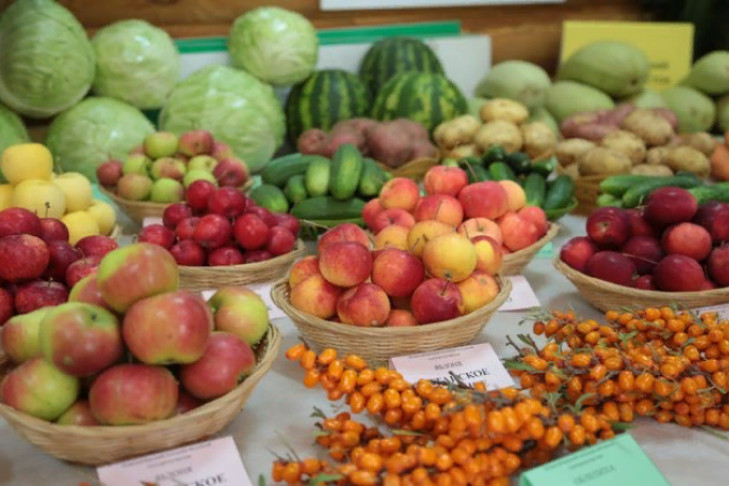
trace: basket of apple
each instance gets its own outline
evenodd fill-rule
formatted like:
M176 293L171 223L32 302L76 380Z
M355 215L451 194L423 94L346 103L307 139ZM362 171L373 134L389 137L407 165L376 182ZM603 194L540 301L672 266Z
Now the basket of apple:
M653 191L643 208L625 210L611 207L598 209L589 216L586 225L587 236L574 237L563 246L554 264L577 288L584 298L603 311L624 307L643 307L665 305L679 305L686 308L692 308L729 303L729 204L718 202L699 203L689 191L676 187L665 187Z
M557 225L549 222L544 211L536 206L527 206L525 193L520 185L512 181L486 181L469 184L466 172L458 167L434 166L425 174L424 183L426 195L421 197L418 187L413 181L405 178L394 178L384 185L377 199L370 200L363 209L363 219L375 236L375 249L391 246L412 250L414 246L429 240L438 235L455 231L471 240L480 236L488 236L497 241L503 254L502 275L520 274L543 246L556 236L559 230Z
M70 302L12 318L1 330L5 356L0 358L0 414L22 437L55 457L83 464L97 465L193 442L217 433L237 416L253 389L270 367L279 350L281 336L269 322L266 305L258 295L242 286L221 288L206 302L199 294L178 289L178 265L167 251L152 244L138 243L111 252L102 259L96 274L87 276L72 288Z
M163 211L162 222L144 226L137 240L158 245L170 251L180 267L180 283L182 288L197 290L213 289L228 285L242 285L279 279L285 274L292 263L304 254L304 244L298 237L300 226L297 218L287 213L275 213L257 205L238 189L231 187L216 187L211 181L199 180L191 184L185 194L185 202L171 204Z
M373 250L367 233L355 224L344 223L324 233L318 242L318 254L297 261L291 268L288 278L278 281L271 290L273 300L292 320L308 343L318 349L332 347L344 354L355 353L372 362L383 362L395 356L462 345L472 341L511 292L511 282L498 276L502 263L501 247L493 238L485 236L471 240L452 229L410 249L399 248L394 246Z
M141 146L134 149L124 161L112 160L103 163L97 168L96 175L102 189L133 221L141 224L146 217L160 217L167 205L183 201L187 187L197 180L205 180L217 186L244 188L250 185L248 167L244 161L236 157L228 145L214 139L211 133L205 130L193 130L177 136L170 132L158 132L148 135Z

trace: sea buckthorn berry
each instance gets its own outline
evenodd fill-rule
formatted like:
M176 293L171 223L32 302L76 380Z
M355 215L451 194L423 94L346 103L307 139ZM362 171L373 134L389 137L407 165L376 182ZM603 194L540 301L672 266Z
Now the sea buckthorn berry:
M364 370L368 366L364 359L358 356L354 355L348 355L344 361L345 365L349 367L358 371Z

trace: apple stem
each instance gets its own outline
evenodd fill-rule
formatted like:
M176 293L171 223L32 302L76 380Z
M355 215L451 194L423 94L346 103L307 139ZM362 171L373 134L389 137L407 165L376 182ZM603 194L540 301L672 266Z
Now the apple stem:
M632 258L646 262L654 264L657 264L658 262L647 258L625 253L620 253L624 256L629 257L627 258Z
M46 200L44 204L45 206L45 213L44 217L47 219L50 208L50 203L47 201Z

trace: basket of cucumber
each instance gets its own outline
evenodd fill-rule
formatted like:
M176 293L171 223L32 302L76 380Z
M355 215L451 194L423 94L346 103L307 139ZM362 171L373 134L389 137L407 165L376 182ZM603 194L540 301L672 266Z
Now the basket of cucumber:
M641 175L619 175L607 177L600 184L601 193L597 200L597 206L601 207L610 206L625 208L635 208L644 204L652 192L657 189L670 186L684 188L693 194L699 204L714 200L725 202L729 202L729 182L720 183L709 185L693 173L687 172L679 172L674 175L661 177Z

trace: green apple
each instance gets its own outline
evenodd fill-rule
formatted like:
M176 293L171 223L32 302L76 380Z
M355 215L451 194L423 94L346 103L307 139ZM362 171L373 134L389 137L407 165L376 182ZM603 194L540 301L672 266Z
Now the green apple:
M117 192L120 197L135 201L140 201L148 199L152 190L153 182L148 176L136 173L132 173L123 175L117 183Z
M143 143L145 152L150 158L155 159L172 156L178 151L178 139L176 135L170 132L157 132L147 135Z
M217 164L218 164L218 160L208 155L198 155L188 160L188 170L204 170L208 172L212 172Z
M143 154L133 154L128 156L124 162L122 168L123 174L130 174L134 173L137 174L148 175L150 166L152 162L150 158Z
M232 333L252 346L258 343L267 331L269 320L268 310L265 303L258 294L244 287L227 287L219 290L209 299L208 304L213 312L216 330Z
M163 157L154 161L151 166L150 173L153 179L169 178L181 181L186 171L186 164L181 160L170 157Z
M50 307L44 307L26 314L17 315L9 319L0 330L2 331L2 347L10 360L17 364L22 363L34 357L41 356L41 350L38 336L41 321L50 309Z
M181 183L176 180L168 178L162 178L153 183L150 200L154 202L163 203L174 203L183 201L184 189Z
M54 184L61 189L66 199L66 211L71 212L86 209L92 205L93 197L93 192L90 181L82 174L77 172L69 172L58 175L54 180Z
M195 169L191 171L188 166L188 172L184 175L183 180L183 184L185 188L189 187L194 181L202 179L202 180L206 180L217 186L217 182L216 178L212 174L212 173L205 170Z

